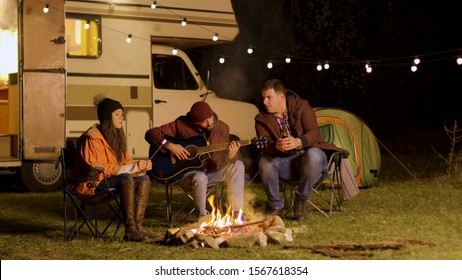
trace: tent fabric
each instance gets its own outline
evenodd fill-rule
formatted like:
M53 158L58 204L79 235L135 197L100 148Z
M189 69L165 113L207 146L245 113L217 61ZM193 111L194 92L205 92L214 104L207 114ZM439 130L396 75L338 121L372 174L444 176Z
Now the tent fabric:
M350 155L348 161L355 178L356 183L358 187L367 187L377 185L379 181L378 175L380 170L381 160L378 142L373 132L363 120L356 115L346 110L337 108L314 108L317 118L320 134L327 142L332 143L349 151Z

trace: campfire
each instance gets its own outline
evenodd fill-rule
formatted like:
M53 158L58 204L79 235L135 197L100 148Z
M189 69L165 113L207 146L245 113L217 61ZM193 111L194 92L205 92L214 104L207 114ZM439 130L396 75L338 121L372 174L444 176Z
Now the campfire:
M171 228L167 230L164 241L167 245L190 245L197 248L205 247L209 248L232 247L243 247L247 248L255 246L265 246L269 243L279 244L292 241L292 231L284 226L282 219L278 216L268 216L262 220L254 221L246 221L243 217L243 212L241 208L236 218L230 207L226 207L226 211L223 214L220 209L214 206L214 197L212 196L207 200L212 207L212 210L210 214L201 218L198 222L186 225L180 228Z

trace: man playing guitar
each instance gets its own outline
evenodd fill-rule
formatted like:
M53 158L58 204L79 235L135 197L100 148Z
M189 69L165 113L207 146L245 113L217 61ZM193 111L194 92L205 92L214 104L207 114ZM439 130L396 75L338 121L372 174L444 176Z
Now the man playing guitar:
M222 143L228 143L229 139L229 126L220 120L207 103L202 100L193 104L189 112L185 115L180 117L169 123L148 130L145 134L145 139L151 146L155 145L161 153L166 153L170 154L172 166L178 165L182 166L183 173L174 173L179 176L169 178L164 181L169 183L168 179L172 179L183 188L190 191L194 199L195 209L198 210L197 215L199 217L206 215L206 197L207 187L221 181L225 182L227 188L228 198L228 205L230 205L234 214L234 218L238 216L240 210L243 210L244 204L244 180L245 168L243 162L239 160L237 154L240 148L241 144L235 141L231 141L225 150L213 152L205 158L200 158L199 164L192 168L185 167L192 155L186 146L172 140L173 138L194 139L202 136L208 144L212 145ZM155 162L153 169L163 168L162 164Z

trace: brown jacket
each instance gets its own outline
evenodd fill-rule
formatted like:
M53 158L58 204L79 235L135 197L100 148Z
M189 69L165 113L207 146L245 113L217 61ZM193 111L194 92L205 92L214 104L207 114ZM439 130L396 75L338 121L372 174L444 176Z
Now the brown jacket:
M288 116L292 134L293 137L301 139L302 144L302 148L306 149L312 147L316 147L327 150L343 151L345 159L349 155L348 151L331 144L326 143L319 134L316 116L314 111L307 100L302 99L295 93L288 90L286 100L287 100ZM262 136L271 137L274 141L281 137L280 127L276 119L272 113L261 112L255 116L255 127L257 136ZM267 148L262 148L262 152L277 156L284 156L285 154L275 148L275 142L272 142Z
M125 154L121 163L119 163L113 151L108 144L99 130L96 125L95 125L82 134L77 141L77 148L76 163L71 171L71 175L78 178L83 177L94 168L98 167L102 167L107 177L117 174L121 166L133 162L133 160L128 153ZM94 195L95 191L94 186L96 186L103 180L104 176L103 174L99 174L93 185L88 182L82 182L73 186L72 191L78 195L85 196Z
M205 131L195 124L188 113L187 115L178 117L177 119L169 123L148 130L145 134L145 139L149 144L153 144L157 146L160 146L166 135L179 138L189 138L200 135L205 137L207 139L208 145L220 144L229 142L229 126L220 120L215 113L214 118L215 125L210 132ZM211 158L203 163L208 171L220 169L229 163L228 155L228 151L220 151L211 153ZM156 168L155 162L153 168Z

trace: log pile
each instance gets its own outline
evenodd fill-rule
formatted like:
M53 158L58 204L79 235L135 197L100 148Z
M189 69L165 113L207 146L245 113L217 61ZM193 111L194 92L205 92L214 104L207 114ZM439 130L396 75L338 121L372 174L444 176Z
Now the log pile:
M267 246L267 244L282 244L293 241L292 234L292 230L285 227L284 223L279 216L267 216L264 220L256 222L250 222L242 224L231 225L222 227L210 226L201 228L198 223L187 225L181 228L172 228L168 229L165 235L164 243L168 245L175 245L179 246L184 245L192 246L196 248L211 248L232 247L249 248L255 246Z

